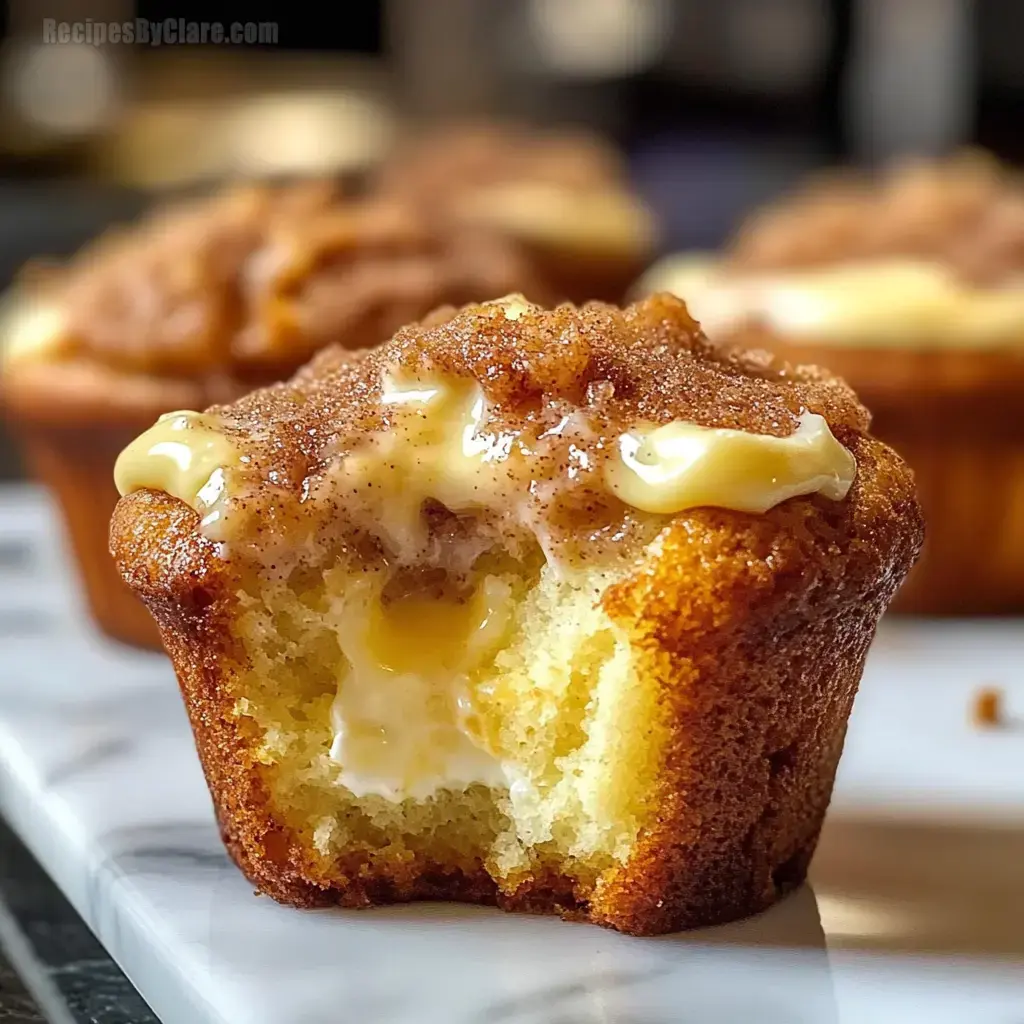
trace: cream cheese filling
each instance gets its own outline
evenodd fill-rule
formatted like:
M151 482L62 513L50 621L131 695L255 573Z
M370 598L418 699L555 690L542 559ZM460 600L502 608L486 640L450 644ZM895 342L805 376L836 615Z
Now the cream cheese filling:
M340 640L347 663L331 711L333 740L329 755L341 768L339 782L359 798L372 793L391 801L428 798L441 789L464 789L475 784L499 787L507 785L505 770L496 752L488 751L473 699L470 676L497 653L508 630L512 612L509 585L497 577L486 576L468 601L408 597L384 603L372 585L360 580L346 586Z
M115 462L114 482L121 495L145 488L160 490L188 504L201 515L201 528L211 537L219 533L225 513L225 502L229 495L229 482L232 469L239 461L240 455L235 446L218 428L215 420L198 412L180 410L167 413L123 450Z
M642 204L624 192L608 189L585 189L577 190L542 182L509 182L472 190L458 206L457 214L470 223L484 225L540 245L611 255L635 255L647 251L654 242L655 232L650 214Z
M712 340L750 322L759 322L786 341L849 346L902 348L1024 346L1024 282L998 288L979 288L962 281L941 264L905 259L854 262L778 273L727 274L713 258L686 254L667 258L654 266L641 280L637 290L644 295L666 290L681 298Z
M692 508L710 506L761 514L791 497L818 493L835 502L846 497L857 470L854 456L836 440L823 416L804 412L795 432L783 438L728 429L707 428L679 421L655 428L627 432L619 437L619 457L606 464L606 480L610 489L626 504L650 513L673 514Z
M522 458L515 435L486 430L486 400L477 383L466 381L419 380L389 376L384 378L381 402L394 413L389 428L370 439L364 447L344 458L326 484L375 510L379 533L400 560L411 559L423 545L427 528L421 511L425 501L434 500L455 512L502 505L516 485L516 465Z

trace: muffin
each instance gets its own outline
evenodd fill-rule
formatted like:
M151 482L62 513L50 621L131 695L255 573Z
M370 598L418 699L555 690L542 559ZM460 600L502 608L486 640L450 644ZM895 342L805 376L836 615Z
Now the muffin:
M357 347L380 343L401 325L444 303L462 303L522 289L543 300L547 293L518 252L496 236L428 221L421 213L394 200L346 199L327 183L236 188L215 197L160 210L139 226L109 233L62 268L33 274L9 301L2 392L4 410L25 450L31 470L52 490L61 506L92 613L104 632L143 647L160 643L152 619L124 587L110 560L107 542L110 516L117 498L110 476L120 450L164 411L231 400L257 386L286 378L326 343Z
M682 303L666 294L622 310L601 304L544 311L517 297L437 314L370 351L326 350L290 381L204 413L181 411L161 420L121 455L110 545L125 580L153 612L176 669L226 846L256 887L287 905L356 907L419 899L451 899L565 916L647 935L724 921L759 911L803 879L825 814L854 695L876 623L919 550L922 522L910 472L898 456L868 434L868 415L843 383L813 368L774 370L753 355L723 355L708 345Z
M685 297L710 337L724 344L769 349L783 360L824 364L847 380L872 412L875 432L899 451L914 469L930 529L923 556L893 606L904 613L974 615L1024 612L1024 418L1017 411L1024 398L1024 189L1010 173L978 154L959 154L944 162L911 164L895 168L876 182L842 176L814 183L799 194L753 216L719 259L672 258L653 268L640 285L641 294L666 289Z
M558 298L580 303L590 300L621 302L631 284L652 259L656 239L652 215L630 186L625 165L618 151L599 139L576 130L546 131L512 125L457 124L416 137L396 149L374 180L374 189L412 201L457 223L497 232L517 245Z

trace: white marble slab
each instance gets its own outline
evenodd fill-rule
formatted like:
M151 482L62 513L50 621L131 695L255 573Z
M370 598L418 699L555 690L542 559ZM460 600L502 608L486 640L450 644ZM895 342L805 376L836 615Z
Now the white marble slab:
M711 1024L929 1021L933 1024L1020 1024L1024 1019L1024 877L1024 727L980 734L967 723L969 694L981 682L1001 683L1024 719L1024 625L1018 622L890 625L874 650L853 721L833 808L809 886L757 920L685 936L639 941L587 926L471 908L429 905L360 912L297 912L256 897L222 851L172 674L164 661L101 641L84 621L53 538L53 520L39 495L25 490L2 493L0 503L0 808L167 1024L463 1024ZM32 559L19 565L22 543Z

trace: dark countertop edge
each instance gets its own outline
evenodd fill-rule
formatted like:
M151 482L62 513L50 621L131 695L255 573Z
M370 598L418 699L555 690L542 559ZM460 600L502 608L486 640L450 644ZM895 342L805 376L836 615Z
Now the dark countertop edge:
M45 967L36 956L5 900L0 895L0 967L6 966L7 982L0 991L0 1022L7 1024L8 1018L17 1024L40 1021L44 1024L74 1024L68 1008L48 976Z
M0 1024L47 1024L46 1018L42 1015L37 1002L27 990L20 976L5 954L3 946L5 942L0 937Z
M0 1024L37 1024L160 1024L159 1019L10 827L0 817L0 969L6 957L26 991L11 988L10 1009L5 1004L6 987L0 986Z

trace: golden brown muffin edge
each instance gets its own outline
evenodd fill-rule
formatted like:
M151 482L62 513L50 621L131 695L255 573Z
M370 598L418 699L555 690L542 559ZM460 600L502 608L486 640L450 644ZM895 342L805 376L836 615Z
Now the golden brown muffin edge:
M513 894L501 894L484 870L468 876L415 860L338 863L330 878L273 815L254 750L259 740L248 720L235 716L232 678L245 667L245 654L231 640L237 590L232 567L200 533L195 512L161 492L139 491L120 500L112 520L110 545L124 579L152 610L176 669L226 844L242 870L263 891L291 905L356 905L441 897L579 917L641 935L727 920L761 909L803 878L824 815L862 662L879 617L917 555L924 531L911 473L892 451L865 434L868 416L844 383L815 368L777 367L758 354L726 354L708 345L680 301L658 295L622 312L598 305L507 318L493 306L444 311L368 353L325 352L287 385L277 385L219 410L225 429L242 437L259 430L263 447L257 459L295 483L326 457L325 442L336 452L379 421L379 375L392 363L475 378L488 393L498 416L519 420L553 398L583 400L600 391L605 423L684 417L709 425L787 434L804 408L823 412L858 459L859 474L845 502L795 498L760 516L703 508L677 516L634 572L602 596L607 613L630 634L644 671L657 680L674 739L659 782L661 811L620 871L591 892L562 877L522 879Z
M198 518L185 505L160 493L143 490L121 499L112 521L111 545L122 574L154 614L176 669L226 845L248 879L285 904L358 906L402 900L441 898L500 904L507 909L555 912L637 934L651 934L725 921L758 911L803 880L824 817L862 664L877 622L920 549L924 529L910 472L895 453L874 439L858 437L851 442L861 470L846 502L796 498L760 516L703 508L677 517L663 536L660 549L602 598L610 616L630 631L646 670L658 677L674 738L659 782L661 810L622 869L594 891L580 891L570 879L527 878L512 895L500 895L486 873L450 875L442 865L415 862L336 865L345 885L327 885L299 841L274 819L253 753L257 738L233 712L232 671L243 656L229 639L234 595L230 570L198 532Z

